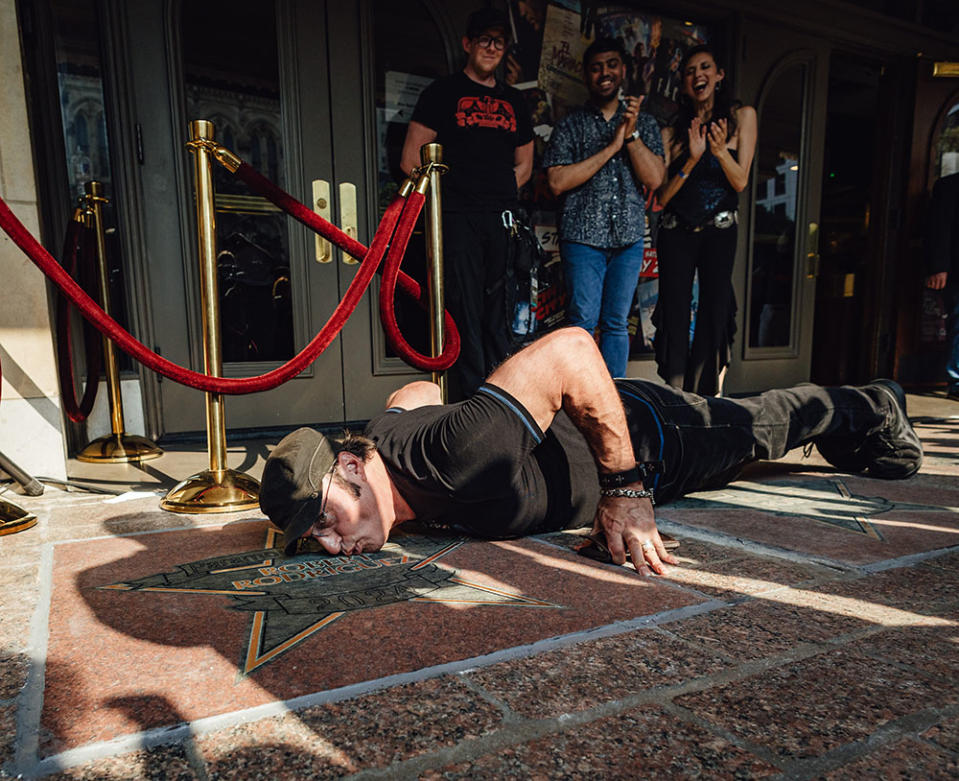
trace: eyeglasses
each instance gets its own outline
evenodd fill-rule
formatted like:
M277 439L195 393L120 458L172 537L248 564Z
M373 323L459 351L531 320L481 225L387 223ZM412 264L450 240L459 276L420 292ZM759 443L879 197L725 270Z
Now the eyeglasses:
M506 42L506 38L498 36L495 37L483 34L473 39L478 45L484 48L494 48L499 51L505 50Z
M338 462L334 461L327 473L330 477L322 497L320 510L315 523L322 523L325 519L325 510L332 485L333 480L333 476Z

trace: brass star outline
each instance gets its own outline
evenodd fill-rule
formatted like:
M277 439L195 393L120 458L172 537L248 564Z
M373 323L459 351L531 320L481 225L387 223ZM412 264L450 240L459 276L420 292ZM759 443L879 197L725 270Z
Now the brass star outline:
M233 609L252 612L249 640L239 662L239 678L245 677L280 656L348 613L401 602L422 602L496 606L559 608L563 606L518 593L488 586L460 577L456 570L438 566L436 562L466 542L461 538L410 537L384 546L381 551L349 557L305 554L285 558L278 547L279 533L270 527L267 531L263 550L256 550L178 565L175 570L99 587L108 590L231 596Z

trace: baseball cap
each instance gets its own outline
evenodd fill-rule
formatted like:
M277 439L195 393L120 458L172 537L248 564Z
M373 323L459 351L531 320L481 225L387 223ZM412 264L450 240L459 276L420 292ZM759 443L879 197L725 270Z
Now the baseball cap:
M290 556L295 549L297 540L307 532L318 518L323 500L323 477L332 470L336 457L332 446L324 435L305 426L284 437L269 456L263 471L259 501L260 507L273 523L284 531L284 553Z
M473 38L481 34L487 30L497 28L502 29L508 33L509 29L509 25L506 15L503 11L489 7L485 7L473 12L468 18L466 34L468 38Z

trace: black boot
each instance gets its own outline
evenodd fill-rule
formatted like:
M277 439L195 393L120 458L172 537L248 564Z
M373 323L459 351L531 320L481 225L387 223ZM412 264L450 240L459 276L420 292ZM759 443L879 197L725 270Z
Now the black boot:
M905 393L895 381L880 379L861 388L886 414L886 420L880 428L865 436L850 434L837 434L821 437L816 441L817 448L826 460L840 470L855 473L868 470L869 476L886 479L902 479L915 474L922 465L922 445L907 416Z

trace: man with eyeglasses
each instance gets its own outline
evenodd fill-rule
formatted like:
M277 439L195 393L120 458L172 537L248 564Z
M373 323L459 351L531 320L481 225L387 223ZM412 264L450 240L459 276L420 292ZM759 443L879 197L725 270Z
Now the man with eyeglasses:
M477 537L506 538L592 524L598 552L623 565L628 554L639 574L664 573L664 564L677 564L656 527L653 508L692 491L719 487L733 479L742 465L761 458L777 459L789 450L812 442L835 467L885 479L906 478L920 469L922 446L908 419L901 387L883 379L862 387L824 388L809 384L741 399L699 397L655 382L611 379L591 334L580 328L565 328L543 336L501 364L468 401L443 405L436 385L421 381L408 384L390 395L385 411L370 421L363 434L332 439L304 427L285 437L270 455L263 472L259 506L283 532L286 555L317 545L331 555L351 555L380 550L395 526L414 518L427 525L447 525Z
M506 262L509 238L501 213L518 209L518 189L530 179L533 157L533 137L530 113L520 92L495 78L508 42L508 23L504 12L487 7L470 15L462 45L468 59L462 71L435 81L423 91L412 116L402 152L401 167L407 175L420 164L420 147L434 141L442 144L448 172L442 179L443 222L446 305L453 316L461 337L461 353L448 375L451 400L469 397L512 347L506 308Z

